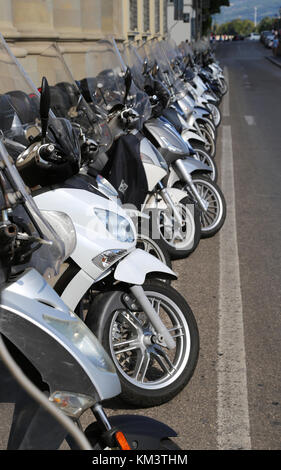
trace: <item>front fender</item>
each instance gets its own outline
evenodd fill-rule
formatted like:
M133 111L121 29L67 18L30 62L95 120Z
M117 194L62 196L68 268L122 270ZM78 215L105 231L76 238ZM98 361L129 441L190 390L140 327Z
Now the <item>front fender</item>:
M108 417L111 426L118 430L123 432L132 449L137 450L159 450L161 440L177 436L177 433L172 428L161 422L149 417L136 415L119 415L115 416ZM93 423L87 427L85 431L85 435L93 447L100 442L101 431L100 430L97 423Z
M200 136L198 134L187 129L183 131L182 134L181 133L183 139L187 142L189 142L191 140L201 142L204 144L205 144L205 140Z
M195 172L206 172L210 173L212 171L209 166L198 160L194 158L190 157L187 157L183 160L181 160L182 164L184 165L185 171L191 174Z
M165 264L159 260L154 256L143 250L139 249L136 249L128 255L119 262L115 270L114 276L116 280L129 284L134 285L142 285L145 281L147 274L152 273L158 273L165 274L168 278L173 279L177 279L177 275Z

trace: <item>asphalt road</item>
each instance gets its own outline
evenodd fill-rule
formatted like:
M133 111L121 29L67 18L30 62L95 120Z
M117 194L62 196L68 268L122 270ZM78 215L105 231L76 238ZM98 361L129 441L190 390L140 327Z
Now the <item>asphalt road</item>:
M281 169L280 165L281 141L280 115L281 109L281 69L269 62L265 57L269 53L260 43L244 42L220 44L217 49L217 57L224 66L230 89L221 106L223 117L218 134L216 158L220 172L219 183L223 189L228 203L228 214L226 222L221 232L211 239L201 241L195 253L187 259L175 262L173 266L180 278L174 284L187 299L197 319L200 335L200 357L193 378L185 389L169 403L152 409L128 410L119 400L107 406L108 413L134 413L145 414L165 422L178 431L179 437L175 439L182 449L281 449L281 318L280 314L281 234ZM0 402L0 449L4 449L13 407ZM91 416L85 413L82 423L87 424Z

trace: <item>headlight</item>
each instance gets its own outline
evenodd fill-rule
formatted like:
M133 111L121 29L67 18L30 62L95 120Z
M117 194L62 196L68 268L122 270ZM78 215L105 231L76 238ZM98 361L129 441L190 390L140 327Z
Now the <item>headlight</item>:
M184 98L185 97L187 92L183 90L179 91L176 93L176 98L179 100Z
M104 370L109 372L114 373L115 369L112 361L98 340L83 322L72 312L71 314L72 320L66 320L60 319L47 315L42 315L48 325L68 339L94 366L104 371Z
M126 218L116 213L108 210L96 208L94 210L95 214L104 225L109 233L120 242L128 243L132 243L135 241L135 237L134 232L130 223Z
M54 211L49 211L41 210L42 214L49 224L50 224L64 244L65 250L64 259L68 258L74 250L76 245L76 233L74 225L70 217L66 214L62 212Z

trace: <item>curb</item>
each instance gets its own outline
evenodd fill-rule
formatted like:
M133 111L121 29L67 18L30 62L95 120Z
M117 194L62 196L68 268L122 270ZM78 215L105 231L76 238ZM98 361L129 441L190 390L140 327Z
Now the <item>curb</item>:
M268 60L275 65L281 68L281 59L280 61L275 59L275 58L268 56L266 56L267 61Z

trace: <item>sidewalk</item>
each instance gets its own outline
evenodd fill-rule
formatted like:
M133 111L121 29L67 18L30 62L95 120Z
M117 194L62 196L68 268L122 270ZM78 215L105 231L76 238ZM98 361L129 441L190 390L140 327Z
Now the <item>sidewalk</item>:
M267 59L274 64L280 67L281 69L281 56L266 56L266 60Z

